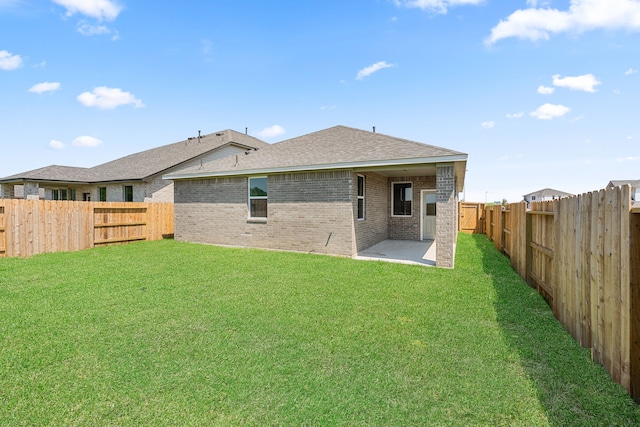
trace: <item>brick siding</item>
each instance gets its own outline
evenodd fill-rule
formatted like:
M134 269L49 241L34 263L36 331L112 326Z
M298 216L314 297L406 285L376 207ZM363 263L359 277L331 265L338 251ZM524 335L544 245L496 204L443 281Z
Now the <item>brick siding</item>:
M457 193L455 190L455 182L453 165L438 165L436 176L437 185L436 194L437 211L436 224L436 252L437 256L436 263L438 267L454 268L455 245L457 236Z
M175 182L175 239L180 240L205 243L354 256L353 215L351 196L353 189L352 174L349 170L272 175L268 176L268 217L266 221L249 219L247 177L219 178L200 180L180 180Z
M436 176L423 176L417 177L394 177L389 179L388 191L389 209L388 213L389 223L389 239L400 240L421 240L420 229L421 203L420 196L422 190L432 190L436 189ZM413 198L412 203L412 215L405 217L395 217L391 215L391 208L392 204L391 197L391 182L411 182Z
M354 173L353 177L354 187L353 209L354 225L356 240L356 250L360 251L383 241L387 239L389 234L388 228L389 206L389 186L387 178L381 175L374 173ZM365 216L364 220L357 220L357 214L358 205L357 198L357 175L361 175L365 177Z

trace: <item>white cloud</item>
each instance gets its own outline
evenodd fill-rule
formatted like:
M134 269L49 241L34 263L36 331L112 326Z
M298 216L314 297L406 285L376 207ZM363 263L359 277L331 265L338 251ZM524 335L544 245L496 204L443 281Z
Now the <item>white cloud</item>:
M640 161L640 156L627 156L629 157L625 157L616 159L616 161L621 163L624 162L633 162Z
M80 21L77 27L77 31L81 34L85 36L104 35L111 34L111 30L107 27L103 25L95 25L89 24L84 21Z
M41 94L47 92L53 92L59 89L61 85L59 82L45 82L34 85L27 91L29 92Z
M541 85L541 86L538 87L537 91L539 94L548 95L553 94L555 90L554 88Z
M56 140L51 140L49 144L47 145L51 148L55 149L60 150L65 148L65 144L63 142Z
M550 120L554 118L563 116L567 114L571 109L562 105L557 105L547 103L537 108L534 112L529 113L531 116L541 120Z
M99 139L89 136L81 136L76 138L72 141L72 145L80 147L91 147L89 148L95 147L102 143L103 142Z
M23 61L20 55L15 55L5 50L0 50L0 69L10 71L8 70L13 70L18 68L23 65Z
M485 0L394 0L394 3L399 7L418 8L424 10L443 14L447 13L448 9L451 7L463 5L476 5L481 3Z
M535 41L540 40L548 40L552 34L567 32L580 33L598 29L640 31L640 0L570 0L569 10L563 11L546 7L542 8L537 7L541 2L528 2L531 8L517 10L505 19L500 21L491 31L491 35L486 39L486 43L492 44L501 39L513 37Z
M633 68L630 68L624 73L626 76L638 73L638 70Z
M592 92L596 92L595 86L599 85L602 83L592 74L583 75L574 77L565 77L563 78L558 75L553 75L553 83L555 86L568 88L572 90L579 90L594 93Z
M395 67L395 64L390 64L385 61L380 61L359 71L356 77L356 80L361 80L370 75L380 70L387 68Z
M524 114L524 112L520 112L516 113L509 113L505 116L509 119L513 119L522 118Z
M144 104L132 94L128 92L124 92L118 88L110 88L102 86L104 87L97 87L91 92L85 92L77 96L77 100L84 105L88 107L95 107L101 109L113 109L119 106L126 105L132 105L137 108L144 107Z
M51 0L55 3L63 7L67 10L66 15L71 16L77 13L100 20L106 20L110 21L115 19L122 10L122 6L111 0Z
M495 121L485 121L487 122L482 122L481 125L484 129L491 129L495 127Z
M0 0L0 8L11 8L16 7L22 5L23 1L24 0Z
M551 1L545 0L527 0L527 5L531 7L539 7L548 6L550 2Z
M262 137L263 138L271 138L279 136L284 134L285 130L282 126L278 125L274 125L266 128L259 132L258 131L258 136Z

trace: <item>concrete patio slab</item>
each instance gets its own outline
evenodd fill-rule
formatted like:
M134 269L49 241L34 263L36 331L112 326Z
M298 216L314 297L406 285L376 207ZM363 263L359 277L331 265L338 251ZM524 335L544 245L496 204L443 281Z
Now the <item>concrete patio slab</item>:
M359 252L355 259L366 260L373 260L411 264L434 266L436 265L436 246L434 240L419 241L397 240L387 240Z

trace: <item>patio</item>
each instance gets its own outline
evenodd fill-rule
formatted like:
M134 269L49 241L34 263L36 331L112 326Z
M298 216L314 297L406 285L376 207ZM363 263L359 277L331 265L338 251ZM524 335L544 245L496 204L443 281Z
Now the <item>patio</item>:
M406 240L385 240L358 253L355 259L366 260L374 260L410 264L432 266L436 266L436 249L435 240L414 241Z

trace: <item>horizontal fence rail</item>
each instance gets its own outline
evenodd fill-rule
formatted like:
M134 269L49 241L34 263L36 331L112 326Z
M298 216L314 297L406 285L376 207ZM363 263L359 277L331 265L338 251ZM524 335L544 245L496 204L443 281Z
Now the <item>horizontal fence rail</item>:
M101 245L118 244L142 240L157 240L172 236L174 228L173 203L127 203L59 201L0 199L0 257L26 257L43 253L66 251L77 251Z
M591 349L592 359L603 366L615 381L622 385L636 400L640 399L640 209L632 206L630 186L622 186L557 200L531 203L529 211L524 202L505 205L484 206L485 233L499 251L508 256L514 269L546 299L555 316L581 345Z

